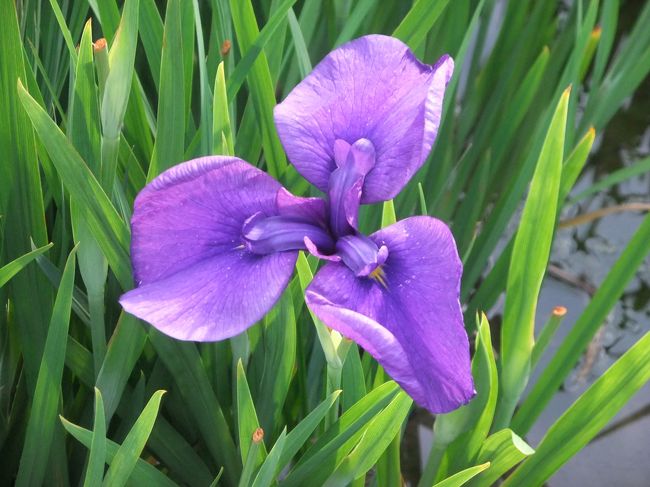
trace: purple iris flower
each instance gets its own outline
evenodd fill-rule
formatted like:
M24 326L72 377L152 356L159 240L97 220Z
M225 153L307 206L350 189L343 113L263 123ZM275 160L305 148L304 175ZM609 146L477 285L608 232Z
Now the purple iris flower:
M397 195L428 156L439 127L445 88L453 71L453 60L445 55L433 67L419 62L405 44L393 38L373 34L348 43L329 54L275 109L275 124L290 161L303 176L327 195L325 199L295 197L267 174L234 157L208 157L186 162L161 174L137 196L132 223L132 260L137 287L119 300L124 308L174 338L207 342L232 337L258 321L273 305L289 283L299 250L306 250L327 261L306 290L306 304L325 324L361 345L419 404L434 413L448 412L469 401L475 394L471 375L468 338L464 328L458 294L462 267L450 229L441 221L425 216L407 218L366 237L357 230L359 204L387 201Z

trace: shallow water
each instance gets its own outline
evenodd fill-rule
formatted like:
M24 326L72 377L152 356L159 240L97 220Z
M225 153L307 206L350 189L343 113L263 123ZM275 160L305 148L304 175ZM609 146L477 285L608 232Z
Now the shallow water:
M550 358L590 299L590 288L599 285L644 217L641 212L628 212L605 217L592 223L558 231L550 262L578 279L583 285L570 284L563 280L548 276L544 283L538 307L538 322L543 323L553 306L564 305L569 311L541 366ZM650 443L650 384L648 384L624 407L600 435L563 467L548 483L551 487L586 485L650 486L650 463L647 456ZM650 259L646 259L590 346L582 361L549 405L527 438L532 445L537 444L545 432L572 402L623 353L650 329ZM596 141L601 145L591 159L575 190L576 194L604 175L650 154L650 80L646 80L628 106L613 119L602 139ZM650 201L650 174L645 174L615 186L564 211L564 218L618 204Z
M569 275L570 282L551 273L544 280L537 312L537 323L543 325L554 306L561 305L569 309L561 326L540 362L538 370L542 370L589 302L591 293L599 286L644 217L642 212L626 212L608 216L584 225L558 230L551 254L551 266ZM650 384L646 384L629 402L597 437L558 471L547 483L550 487L580 486L584 485L633 487L650 485ZM579 365L547 407L526 439L534 448L557 418L621 355L650 329L650 259L647 258L592 342ZM593 153L573 193L577 194L613 171L650 155L650 79L647 79L628 103L611 121L605 133L597 136ZM614 186L563 211L563 219L614 205L636 202L650 202L650 174L644 174ZM432 439L430 417L418 414L408 430L405 448L419 448L421 464L425 461ZM493 323L498 322L502 301L489 315ZM517 230L515 220L511 231ZM533 373L532 383L538 375Z

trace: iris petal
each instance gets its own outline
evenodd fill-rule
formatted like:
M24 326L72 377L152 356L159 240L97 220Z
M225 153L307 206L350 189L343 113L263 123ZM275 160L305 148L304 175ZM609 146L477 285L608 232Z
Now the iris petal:
M287 217L292 217L310 221L321 226L327 226L327 204L322 198L312 197L298 197L289 192L285 188L281 188L277 194L276 201L279 213Z
M279 183L266 174L243 161L232 157L206 157L181 164L165 172L149 184L137 197L132 222L132 241L131 254L137 288L122 295L120 302L127 311L147 321L164 333L179 339L206 341L224 339L238 334L263 316L273 305L289 282L298 255L295 251L258 256L246 250L242 237L242 229L246 220L256 213L270 218L278 214L277 194L282 189Z
M361 203L372 203L391 199L402 189L428 156L437 133L441 115L444 92L453 70L453 60L445 55L433 66L421 63L404 43L394 38L378 35L369 35L347 43L327 55L301 83L274 109L275 120L279 135L290 160L304 177L323 191L327 191L330 175L336 168L336 159L342 147L335 147L337 138L350 144L363 138L371 142L376 152L376 163L365 179Z
M326 324L359 344L371 354L417 403L434 413L448 412L469 401L474 394L470 365L468 338L464 328L459 300L459 287L462 268L451 233L443 223L430 217L413 217L401 221L369 236L379 248L385 245L388 249L388 257L381 267L385 284L368 277L357 277L344 263L328 263L321 269L307 289L306 300L311 310Z
M334 241L326 229L307 220L284 216L265 217L258 213L247 220L243 227L243 236L248 249L252 252L258 254L268 254L288 250L305 250L309 248L306 244L306 240L326 252L332 253L334 249Z
M375 151L371 143L365 139L361 139L350 145L341 140L337 140L335 154L337 167L330 176L328 192L330 207L330 226L334 235L341 236L354 233L358 226L358 216L364 178L374 165L375 159ZM338 156L345 151L345 157L339 160ZM347 146L345 150L341 150L341 146Z

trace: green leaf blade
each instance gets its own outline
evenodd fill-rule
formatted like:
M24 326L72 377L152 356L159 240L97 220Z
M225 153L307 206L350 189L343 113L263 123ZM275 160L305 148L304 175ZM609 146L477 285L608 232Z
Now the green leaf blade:
M635 393L650 380L650 332L646 334L624 354L597 380L575 402L550 428L538 446L535 454L519 466L503 485L507 487L518 485L523 482L531 486L540 486L567 461L587 444L616 414Z
M181 162L184 156L185 124L185 83L183 70L178 68L183 65L183 43L181 27L181 9L179 0L169 0L167 5L163 35L162 54L160 77L160 90L158 104L156 135L152 159L149 168L148 177L149 181L162 172Z
M144 409L113 458L109 469L104 480L104 485L112 487L126 485L154 426L164 391L160 390L155 392Z
M435 484L434 487L459 487L465 484L478 475L491 467L489 462L487 463L468 468L449 477Z
M16 480L16 486L22 486L41 485L44 481L45 473L50 454L60 396L60 391L72 302L72 294L76 262L74 249L67 261L53 310L52 317L40 367L31 412L28 421L24 447Z
M0 288L6 284L9 280L17 274L31 262L39 256L49 250L53 246L53 242L47 245L34 250L12 261L0 268Z
M95 387L95 405L93 429L87 468L84 480L84 487L91 487L101 485L104 475L104 469L106 461L106 425L104 407L100 390Z
M262 141L269 174L274 177L279 177L286 168L286 158L275 128L273 117L273 108L276 103L272 80L266 56L262 51L254 62L248 75L249 88L262 135ZM233 22L241 52L246 54L254 45L255 39L260 35L251 0L230 0Z
M566 90L559 101L552 119L540 154L514 243L506 288L506 301L501 336L501 377L500 384L502 395L497 407L496 429L500 429L509 423L518 399L525 389L530 371L530 358L534 343L534 320L538 296L549 258L556 220L556 211L560 186L566 125L570 90Z
M520 434L527 433L561 384L571 371L608 314L624 291L626 286L650 251L650 215L645 218L593 297L589 304L577 321L543 372L517 412L511 427Z

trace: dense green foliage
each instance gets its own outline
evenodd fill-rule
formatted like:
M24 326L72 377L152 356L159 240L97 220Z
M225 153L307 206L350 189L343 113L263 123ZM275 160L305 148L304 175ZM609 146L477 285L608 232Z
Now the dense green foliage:
M549 319L544 338L536 304L561 210L587 194L648 170L648 159L610 176L570 199L571 190L588 159L595 138L650 72L650 4L644 4L631 28L617 22L626 1L372 0L125 0L0 0L0 266L0 484L35 485L276 485L399 485L401 439L414 404L366 353L319 322L304 306L303 292L316 269L316 261L301 254L293 282L269 315L242 335L221 343L179 343L121 311L117 298L133 286L129 257L129 221L135 195L153 176L184 160L207 154L234 154L267 170L295 194L305 194L310 188L288 163L273 125L272 108L330 49L365 33L394 34L430 64L445 52L455 57L457 69L448 88L441 128L429 161L394 202L363 208L364 231L372 231L402 217L426 212L450 223L465 265L462 292L467 330L476 340L472 366L478 395L467 407L436 418L432 451L420 477L420 486L491 485L511 470L506 485L541 485L598 433L634 393L650 379L650 336L644 335L559 418L539 445L529 446L523 439L572 369L650 251L650 216L646 217L569 334L526 395L529 378L561 318ZM492 331L485 315L506 292L502 326ZM511 236L507 225L515 218L518 230Z

